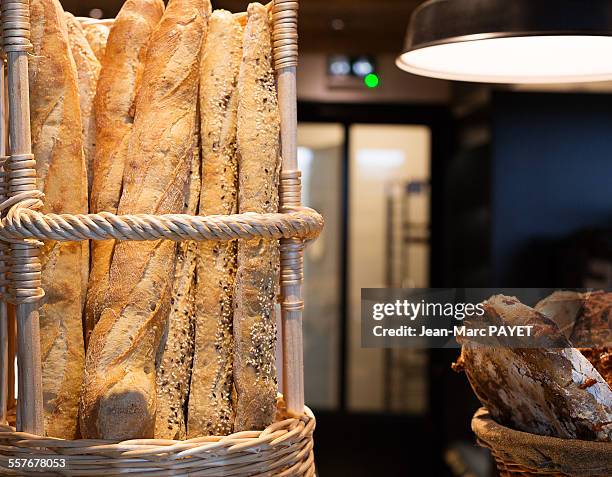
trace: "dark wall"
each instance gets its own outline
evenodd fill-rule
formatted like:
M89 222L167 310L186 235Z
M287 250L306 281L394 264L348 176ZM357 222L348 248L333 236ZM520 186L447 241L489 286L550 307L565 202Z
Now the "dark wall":
M88 16L89 12L94 8L102 9L104 18L114 17L122 6L124 0L59 0L65 10L79 16Z
M491 250L494 286L569 286L563 283L536 283L537 281L554 279L542 269L553 265L555 245L558 241L582 229L607 225L612 217L612 95L498 93L493 96L492 207Z

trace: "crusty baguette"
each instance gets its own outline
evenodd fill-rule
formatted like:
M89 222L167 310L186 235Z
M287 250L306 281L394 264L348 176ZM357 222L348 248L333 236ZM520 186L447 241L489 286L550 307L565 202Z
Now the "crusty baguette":
M38 188L45 193L44 213L87 213L86 167L84 161L76 67L70 51L65 15L58 0L32 0L31 7L33 53L30 57L30 85L32 142L38 176ZM63 243L48 241L41 252L42 268L42 283L46 293L40 309L42 369L45 433L51 436L72 439L78 435L78 397L83 374L84 346L81 319L84 301L89 263L87 242Z
M116 19L108 39L107 48L110 54L103 59L94 105L96 121L96 152L93 168L93 180L90 203L91 213L108 212L117 213L122 187L125 160L127 155L127 141L134 119L134 103L142 71L145 53L151 36L163 13L164 9L163 0L128 0L123 6ZM107 289L111 259L115 244L114 240L92 242L92 268L88 289L86 308L85 331L86 342L101 314Z
M198 247L196 300L195 353L189 402L188 425L188 437L208 435L226 435L232 433L234 416L232 401L233 305L233 294L236 270L237 242L201 242ZM226 11L216 10L211 17L207 42L204 49L201 71L200 102L203 169L200 205L200 215L233 214L237 212L237 111L238 101L237 84L242 56L242 44L243 28L234 16Z
M277 389L275 358L276 325L275 314L275 298L278 278L279 260L278 241L262 239L247 241L240 241L238 247L238 268L236 280L234 328L235 349L234 354L234 382L236 393L236 406L235 431L263 429L274 420ZM248 17L244 35L243 55L238 84L239 99L238 105L239 197L239 211L265 213L278 212L279 148L279 115L272 61L271 33L267 9L260 4L255 3L248 6Z
M170 300L177 246L171 242L162 240L153 242L120 242L115 248L112 260L107 304L91 336L86 359L86 369L81 401L81 428L84 436L114 439L154 437L156 403L155 362L170 309ZM136 101L135 122L130 136L121 199L118 210L119 214L140 213L166 214L183 212L188 195L190 172L197 142L197 99L200 52L211 8L209 0L172 0L152 37L146 55L144 73Z
M110 29L108 26L97 23L84 24L83 28L87 39L94 53L100 62L102 62L105 55L107 44L107 40L110 33Z
M157 439L186 439L186 403L191 376L194 348L196 255L197 243L189 241L178 243L178 249L171 303L171 308L165 335L162 341L161 355L157 360L156 378L157 394L157 406L155 430L154 434ZM200 154L197 145L192 157L189 192L184 212L194 216L197 212L201 183L200 173L201 165Z
M80 24L71 13L66 13L66 18L68 29L70 46L77 70L84 150L85 161L87 166L88 182L88 190L91 191L92 178L96 139L96 125L93 104L101 66L85 36L84 32Z

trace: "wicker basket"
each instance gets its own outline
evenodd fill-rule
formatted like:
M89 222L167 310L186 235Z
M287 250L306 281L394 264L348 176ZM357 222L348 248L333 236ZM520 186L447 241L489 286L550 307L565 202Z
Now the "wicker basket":
M472 428L478 439L479 444L490 449L495 460L501 477L539 477L543 476L556 477L612 477L612 443L608 443L562 439L531 434L510 429L495 422L491 417L486 409L482 408L475 415L472 421Z
M281 115L282 163L280 191L281 214L243 214L226 216L150 215L117 216L109 213L82 215L44 215L39 212L44 195L36 189L35 159L31 153L28 83L29 21L29 0L0 0L2 15L2 46L7 62L0 65L0 89L8 98L8 111L4 110L4 100L0 102L0 247L0 421L6 423L10 404L10 310L14 311L18 328L17 357L19 369L18 429L5 424L0 425L0 475L153 476L251 477L260 476L314 476L313 436L315 417L304 405L303 385L302 312L303 250L306 242L317 237L323 226L323 218L314 211L301 206L301 184L297 161L296 69L297 63L297 20L298 0L274 0L272 4L274 55ZM250 239L259 237L280 239L281 261L281 292L283 363L283 397L279 398L276 422L265 430L239 433L223 437L204 437L181 441L147 439L116 442L97 440L66 440L44 437L40 353L40 335L37 307L42 296L39 251L40 240L76 241L113 239L124 240L218 240ZM64 461L67 467L45 472L16 470L15 458L54 458ZM10 135L10 149L5 139L7 122ZM5 67L8 86L4 88Z

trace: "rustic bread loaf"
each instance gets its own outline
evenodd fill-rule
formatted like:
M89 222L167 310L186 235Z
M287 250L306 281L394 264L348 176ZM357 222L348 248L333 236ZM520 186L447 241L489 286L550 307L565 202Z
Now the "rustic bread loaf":
M45 193L44 213L87 213L87 183L81 129L81 119L76 67L70 49L65 15L58 0L32 0L30 5L32 22L31 39L34 49L30 59L30 96L32 139L32 149L35 156L39 190ZM85 295L89 262L87 242L69 242L63 243L47 241L41 251L42 271L42 284L46 293L40 308L42 369L45 433L50 436L72 439L78 436L78 399L83 373L84 348L81 318Z
M557 291L535 304L535 311L536 310L555 322L566 338L571 339L577 319L584 305L584 297L582 293L571 291Z
M462 346L461 365L465 371L475 393L498 423L526 432L569 439L612 441L612 391L610 387L588 360L576 349L571 344L552 321L533 309L520 303L516 298L499 295L491 298L483 304L489 320L502 326L515 325L534 325L534 335L545 345L540 348L530 348L514 349L502 346L494 347L483 345L465 338L461 338Z
M608 383L612 387L612 323L611 319L612 311L612 293L600 291L582 293L569 291L561 291L554 293L537 304L536 309L555 321L574 346L578 347L582 353L594 366Z
M186 439L186 403L189 390L194 350L196 256L197 242L185 241L178 244L177 260L171 299L171 307L165 334L161 347L161 355L157 360L156 382L157 390L157 406L155 430L154 436L159 439ZM189 194L185 204L185 213L192 215L197 214L201 183L200 171L201 165L199 148L196 144L196 149L192 155Z
M72 14L66 12L66 18L72 55L75 61L77 70L79 93L85 162L87 166L88 182L88 190L91 191L92 178L96 139L96 125L93 104L101 66L86 38L82 27Z
M591 348L579 348L580 352L586 357L606 381L612 389L612 346L603 346L605 347Z
M84 24L83 28L87 39L94 53L100 62L102 62L105 55L108 37L110 33L110 29L108 26L97 23Z
M278 240L256 239L249 241L240 241L238 247L238 267L236 281L234 327L234 384L236 392L235 421L235 431L262 429L271 424L275 416L277 388L275 357L276 330L275 303L279 265ZM248 16L244 34L243 55L238 84L238 124L237 135L239 159L239 213L251 212L268 213L278 212L279 146L280 122L272 60L271 32L267 8L254 2L248 8Z
M583 294L583 305L577 318L570 340L575 346L586 347L601 348L612 345L612 293L603 291L588 292Z
M232 403L233 297L236 266L237 242L203 242L198 245L196 299L195 352L189 401L188 424L188 437L208 435L226 435L232 433L234 416ZM211 17L207 42L204 48L201 70L200 101L202 155L203 162L202 189L200 203L200 215L233 214L237 212L237 115L238 99L237 84L242 56L242 44L243 28L234 15L226 11L216 10Z
M110 273L110 284L106 306L91 336L86 361L86 369L81 401L81 430L86 437L124 439L154 436L156 406L156 359L169 314L176 256L175 243L160 240L153 242L121 242L115 247ZM211 6L209 0L171 0L160 23L153 34L146 55L143 77L136 101L136 111L133 129L130 135L121 199L118 210L119 214L140 213L164 214L183 212L188 193L193 155L197 150L197 100L200 54Z
M96 123L96 153L93 165L93 180L90 203L91 213L107 212L116 213L121 195L124 167L127 154L127 140L134 121L134 102L143 68L144 58L150 38L164 11L163 0L127 0L115 20L107 45L109 55L103 59L94 103ZM92 267L87 296L85 326L86 342L101 314L108 285L110 265L115 243L113 240L91 242Z

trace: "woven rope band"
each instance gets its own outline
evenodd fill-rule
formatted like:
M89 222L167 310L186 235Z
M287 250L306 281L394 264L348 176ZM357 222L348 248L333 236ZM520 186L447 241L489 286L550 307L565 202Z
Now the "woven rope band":
M274 0L273 12L272 15L274 27L273 32L274 60L276 71L280 70L284 68L297 66L298 62L298 10L299 6L297 0Z
M23 208L23 201L12 207L0 226L0 240L30 239L66 241L99 240L109 239L143 241L150 241L162 239L177 241L193 240L198 241L225 241L237 239L251 239L259 237L274 239L296 237L308 240L315 239L323 228L323 219L317 212L311 209L300 207L282 214L263 214L247 213L235 215L203 216L195 216L176 214L157 216L144 214L119 216L109 213L73 215L42 214L34 210Z

